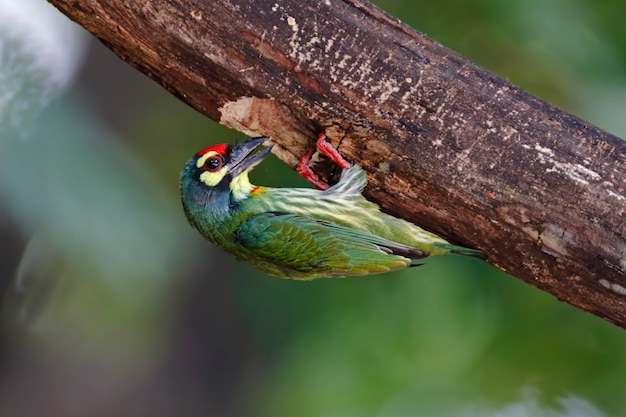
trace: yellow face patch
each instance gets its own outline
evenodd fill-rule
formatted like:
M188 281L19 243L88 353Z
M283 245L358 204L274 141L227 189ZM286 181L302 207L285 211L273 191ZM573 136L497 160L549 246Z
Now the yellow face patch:
M227 169L224 165L220 170L213 172L205 171L200 174L199 178L202 182L208 186L213 187L217 185L223 179L227 172ZM207 160L220 154L216 152L212 151L203 155L197 160L196 164L197 168L203 168Z
M250 183L247 171L242 173L238 176L234 178L230 184L230 188L234 198L238 201L242 200L248 197L250 192L256 187Z

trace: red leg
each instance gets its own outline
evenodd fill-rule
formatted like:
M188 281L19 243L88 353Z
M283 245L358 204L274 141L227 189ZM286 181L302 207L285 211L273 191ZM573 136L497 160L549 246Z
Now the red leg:
M317 188L323 190L327 189L331 186L320 180L318 176L313 172L309 165L310 160L316 149L312 149L302 156L297 167L297 173L311 183Z
M325 133L321 132L318 136L316 144L317 149L342 168L345 169L349 168L352 165L342 157L339 153L327 140Z
M316 187L323 190L328 189L330 186L319 179L317 175L312 171L309 165L311 157L312 157L316 149L312 149L302 156L299 162L297 169L298 174L310 182ZM349 168L351 164L345 160L333 146L327 141L325 133L321 132L318 136L316 147L318 151L325 155L335 163L344 169Z

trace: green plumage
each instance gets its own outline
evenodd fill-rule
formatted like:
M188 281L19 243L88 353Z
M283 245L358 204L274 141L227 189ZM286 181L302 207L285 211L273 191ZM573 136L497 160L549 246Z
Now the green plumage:
M245 260L273 275L305 279L321 276L327 277L361 275L384 272L409 266L411 262L408 257L413 255L421 258L425 255L422 251L364 232L294 214L270 212L256 215L243 222L235 235L235 241L250 252ZM393 255L399 252L406 256Z
M190 159L181 175L181 191L183 206L189 222L206 238L241 260L269 274L285 278L304 279L366 275L392 271L415 265L415 261L431 255L454 253L485 258L480 251L452 245L437 236L401 219L382 213L376 204L366 200L361 194L367 180L364 171L356 164L344 170L339 183L324 191L305 188L276 188L256 187L249 183L247 173L269 152L268 147L255 154L250 153L267 138L257 138L235 146L218 145L207 148ZM222 165L216 170L216 158Z

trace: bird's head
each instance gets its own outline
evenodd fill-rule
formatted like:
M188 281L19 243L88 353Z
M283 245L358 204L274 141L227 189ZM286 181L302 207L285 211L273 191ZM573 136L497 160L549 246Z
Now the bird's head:
M248 172L263 160L271 152L272 145L266 147L253 154L253 151L271 138L267 137L256 137L236 145L220 144L210 146L195 154L186 164L181 174L181 191L184 202L186 198L193 198L203 200L208 203L226 202L232 199L236 201L246 198L255 187L248 179Z

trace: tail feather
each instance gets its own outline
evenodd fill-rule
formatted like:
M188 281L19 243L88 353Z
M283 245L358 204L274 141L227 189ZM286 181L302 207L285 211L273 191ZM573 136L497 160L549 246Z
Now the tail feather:
M450 253L455 254L470 256L478 258L482 260L487 260L487 254L479 250L457 246L452 246Z
M461 255L474 257L478 258L482 260L487 260L487 255L483 252L479 250L454 245L450 244L436 244L436 246L449 251L449 253Z

